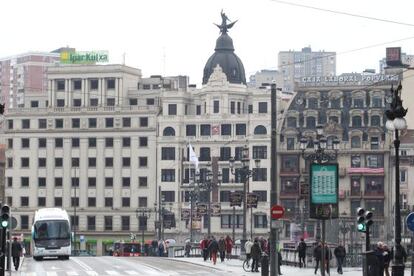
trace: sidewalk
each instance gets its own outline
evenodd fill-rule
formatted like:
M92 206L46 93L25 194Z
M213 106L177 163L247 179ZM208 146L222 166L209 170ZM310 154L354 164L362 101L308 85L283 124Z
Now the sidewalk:
M256 275L261 275L257 273L246 272L242 267L242 261L237 259L226 260L222 264L219 259L215 266L210 260L204 262L202 258L199 257L195 258L169 258L175 261L187 262L198 265L203 266L213 267L219 270L235 273L235 275L245 276ZM310 276L314 276L314 268L305 268L301 269L297 267L287 266L282 266L281 271L283 275L291 275ZM362 268L344 268L344 273L341 275L350 276L355 276L362 275ZM336 271L336 267L331 268L330 275L339 275ZM317 275L320 275L320 271L318 271Z

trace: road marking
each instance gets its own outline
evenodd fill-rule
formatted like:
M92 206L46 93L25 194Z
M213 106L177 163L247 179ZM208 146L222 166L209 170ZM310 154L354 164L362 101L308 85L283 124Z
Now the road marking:
M105 272L109 275L120 275L119 272L115 271L107 271Z
M129 275L139 275L139 273L135 271L125 271L125 273L127 273Z
M89 271L93 270L93 269L83 262L76 258L71 258L71 260L72 260L84 269L84 270Z
M75 271L67 271L67 273L66 271L67 275L80 275Z
M97 272L93 271L85 271L88 275L93 276L98 276L99 274Z
M46 275L47 276L57 276L58 275L57 272L53 271L49 271L51 272L47 272Z

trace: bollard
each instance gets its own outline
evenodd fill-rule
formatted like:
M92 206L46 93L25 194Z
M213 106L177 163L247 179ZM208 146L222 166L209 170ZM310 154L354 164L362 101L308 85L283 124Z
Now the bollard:
M269 258L267 254L263 253L262 255L261 262L261 276L268 276L269 274Z

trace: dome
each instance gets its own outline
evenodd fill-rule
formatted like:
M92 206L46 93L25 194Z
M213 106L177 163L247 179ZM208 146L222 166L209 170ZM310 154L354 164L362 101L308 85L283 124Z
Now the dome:
M233 42L230 36L225 32L219 36L216 42L215 52L208 60L204 68L203 80L202 84L206 84L218 63L227 77L227 79L230 83L241 84L246 84L245 72L243 64L239 57L234 53L234 49Z

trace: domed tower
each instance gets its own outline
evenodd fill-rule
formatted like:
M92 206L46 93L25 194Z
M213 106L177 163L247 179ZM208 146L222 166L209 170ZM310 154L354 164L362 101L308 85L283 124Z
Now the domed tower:
M223 11L221 13L222 21L222 25L216 25L220 30L221 34L216 43L215 52L208 60L204 68L203 80L202 83L203 85L207 83L213 71L217 64L221 67L223 72L227 76L227 80L231 83L240 84L246 84L245 72L243 64L239 57L234 53L234 49L233 42L231 38L227 33L230 28L237 22L237 20L231 23L227 24L229 20Z

